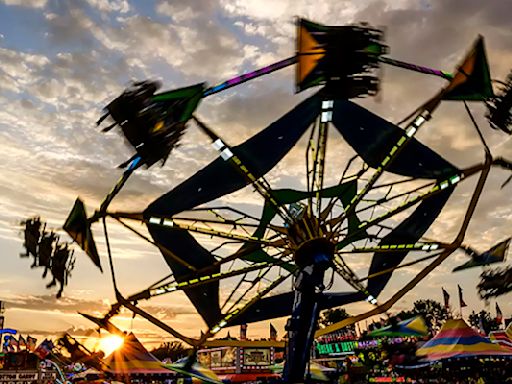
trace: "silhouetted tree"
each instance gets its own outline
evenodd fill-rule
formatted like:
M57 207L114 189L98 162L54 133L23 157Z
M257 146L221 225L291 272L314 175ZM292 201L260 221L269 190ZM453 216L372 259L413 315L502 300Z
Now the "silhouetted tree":
M319 324L324 327L338 322L352 316L346 312L344 308L335 308L331 309L325 310L320 313ZM356 326L352 325L345 328L345 331L355 333L355 327Z
M189 349L185 347L180 341L173 341L171 342L164 342L158 347L150 351L155 357L161 360L168 358L173 362L181 358L188 356Z
M342 308L333 308L335 309L330 309L322 311L320 315L319 322L321 325L326 326L336 323L345 319L351 316Z
M483 310L478 313L474 311L469 315L469 324L476 328L480 330L480 317L482 320L483 328L486 334L494 330L498 330L500 325L496 320L489 312Z
M431 331L435 331L439 329L444 321L450 317L450 314L446 308L440 303L434 300L428 299L423 299L415 301L411 310L407 311L402 311L396 315L396 318L403 320L419 315L421 315L424 319L426 324Z

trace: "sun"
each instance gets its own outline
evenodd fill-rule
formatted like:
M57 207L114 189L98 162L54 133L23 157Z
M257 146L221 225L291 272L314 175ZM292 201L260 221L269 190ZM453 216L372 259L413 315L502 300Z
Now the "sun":
M124 341L122 337L114 335L103 338L101 338L99 342L99 347L105 354L105 356L107 356L114 351L123 345Z

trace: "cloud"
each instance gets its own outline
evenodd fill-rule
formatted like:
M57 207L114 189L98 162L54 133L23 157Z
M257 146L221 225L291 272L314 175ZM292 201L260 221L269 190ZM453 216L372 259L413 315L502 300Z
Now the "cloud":
M86 0L90 5L102 12L113 12L126 13L130 11L131 7L129 1L125 0Z
M107 301L102 301L65 296L57 301L53 295L23 296L17 296L11 297L4 301L5 308L9 310L17 310L56 313L71 315L75 315L80 312L94 315L100 317L110 310L110 303ZM190 315L196 313L190 307L179 304L174 305L171 307L163 305L156 306L142 303L140 307L163 321L172 320L181 315ZM125 309L120 312L121 317L131 317L131 312Z
M124 1L93 0L72 2L24 1L2 0L12 17L18 17L19 9L7 6L24 6L23 12L40 13L38 43L29 44L21 38L14 40L6 30L0 44L0 146L3 162L0 171L0 242L8 244L9 251L22 243L14 224L27 215L40 214L54 227L61 226L77 195L85 200L89 213L95 209L121 174L116 167L134 152L125 146L119 132L101 133L94 127L103 106L119 94L131 79L160 78L168 89L204 81L214 84L232 76L294 55L294 16L299 15L318 22L335 25L363 21L386 26L386 41L390 45L392 57L450 71L454 69L478 33L484 34L493 77L503 78L509 69L512 53L512 39L506 1L484 6L475 0L446 2L438 0L385 2L381 1L350 2L306 1L158 1L150 5ZM298 104L307 94L293 94L293 69L289 68L263 77L202 101L197 113L232 145L242 142ZM174 151L164 167L137 171L112 205L113 209L140 211L159 195L169 190L217 157L207 138L191 124L180 148ZM17 311L52 312L62 317L75 316L77 310L100 314L108 309L108 302L100 301L112 292L108 276L101 276L84 256L70 283L70 295L57 302L49 295L28 294L36 285L23 278L16 284L10 275L0 279L9 281L9 293L20 292L17 297L8 297L9 307ZM467 167L482 161L482 152L478 137L460 103L445 102L436 112L433 119L420 130L417 137L459 168ZM385 66L380 103L370 99L355 101L392 121L398 121L434 94L446 83L441 80ZM508 236L511 198L499 187L509 172L493 169L466 236L466 242L482 250ZM117 270L129 290L144 287L169 271L157 250L146 245L117 226L109 224ZM474 177L459 186L427 236L450 241L456 234L475 184ZM306 136L267 178L277 187L304 187ZM170 320L195 331L198 320L189 320L194 310L187 299L181 297L146 307L162 319ZM329 139L326 183L335 182L353 151L334 133ZM444 264L398 305L402 306L443 283L452 267L463 259L458 253ZM472 109L493 151L511 157L509 139L489 129L484 117L485 107L471 104ZM258 214L262 199L249 188L221 200ZM390 295L417 272L417 267L398 272L384 293ZM368 267L369 254L349 260L357 271L364 275ZM473 285L473 276L461 274L453 277ZM103 250L102 232L95 227L99 247ZM78 293L89 289L93 280L97 292ZM21 261L11 255L10 267Z
M0 3L2 3L8 6L19 6L29 8L33 8L40 9L46 7L48 0L0 0Z

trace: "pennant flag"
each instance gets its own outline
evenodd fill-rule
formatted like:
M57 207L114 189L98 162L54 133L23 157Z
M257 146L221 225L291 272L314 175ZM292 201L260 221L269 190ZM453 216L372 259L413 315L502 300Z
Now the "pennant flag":
M21 350L22 346L25 349L27 349L27 342L23 336L21 334L18 339L18 349Z
M484 327L483 322L483 318L481 313L479 316L479 331L481 335L486 336L485 328Z
M4 338L4 344L6 344L9 350L9 351L13 352L15 349L15 347L18 352L19 350L19 344L17 339L11 335L6 335Z
M51 352L53 350L54 346L52 341L48 339L46 339L35 349L34 354L35 354L41 359L45 359Z
M32 352L34 351L36 347L37 339L33 337L29 336L27 336L26 345L28 350Z
M443 296L444 302L444 307L447 309L449 309L450 306L449 303L450 296L448 292L443 288L442 289Z
M510 244L511 238L505 240L500 242L481 254L468 247L462 249L472 258L469 261L453 269L453 272L475 267L488 265L505 261L506 255L508 249Z
M270 325L270 340L276 340L277 338L277 331L274 326L273 326L271 322Z
M503 320L503 315L501 310L498 304L498 302L496 302L496 320L501 326L501 324Z
M12 343L13 336L12 336L8 334L4 336L4 341L2 346L2 350L6 353L6 352L10 352L14 351L14 349Z
M84 204L79 197L77 198L73 207L63 227L63 228L71 237L85 252L99 269L103 272L100 259L92 233L89 221L88 221Z
M458 286L459 301L460 307L460 308L467 307L467 305L464 300L463 297L463 291L459 284Z
M483 37L479 36L470 51L466 56L458 68L449 84L442 92L442 98L445 100L458 100L483 101L494 96L488 64L485 50Z

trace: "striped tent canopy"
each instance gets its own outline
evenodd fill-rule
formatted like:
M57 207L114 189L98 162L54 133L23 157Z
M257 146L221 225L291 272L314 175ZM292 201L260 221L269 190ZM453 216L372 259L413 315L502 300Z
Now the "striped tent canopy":
M422 316L415 316L415 317L399 322L396 324L380 328L371 332L368 336L375 337L419 337L428 335L428 329Z
M105 362L109 368L107 371L116 375L126 376L140 374L173 374L173 372L163 366L163 364L145 348L135 336L132 332L125 337L123 346L111 353L105 360Z
M417 355L427 361L435 361L447 359L456 359L470 357L485 357L487 356L512 357L512 351L504 348L497 344L492 343L488 338L483 337L470 327L461 319L448 319L445 323L437 335L417 350Z
M496 343L504 347L509 348L512 350L512 321L508 326L505 331L501 330L502 331L494 331L490 332L489 336L490 340L494 343Z

